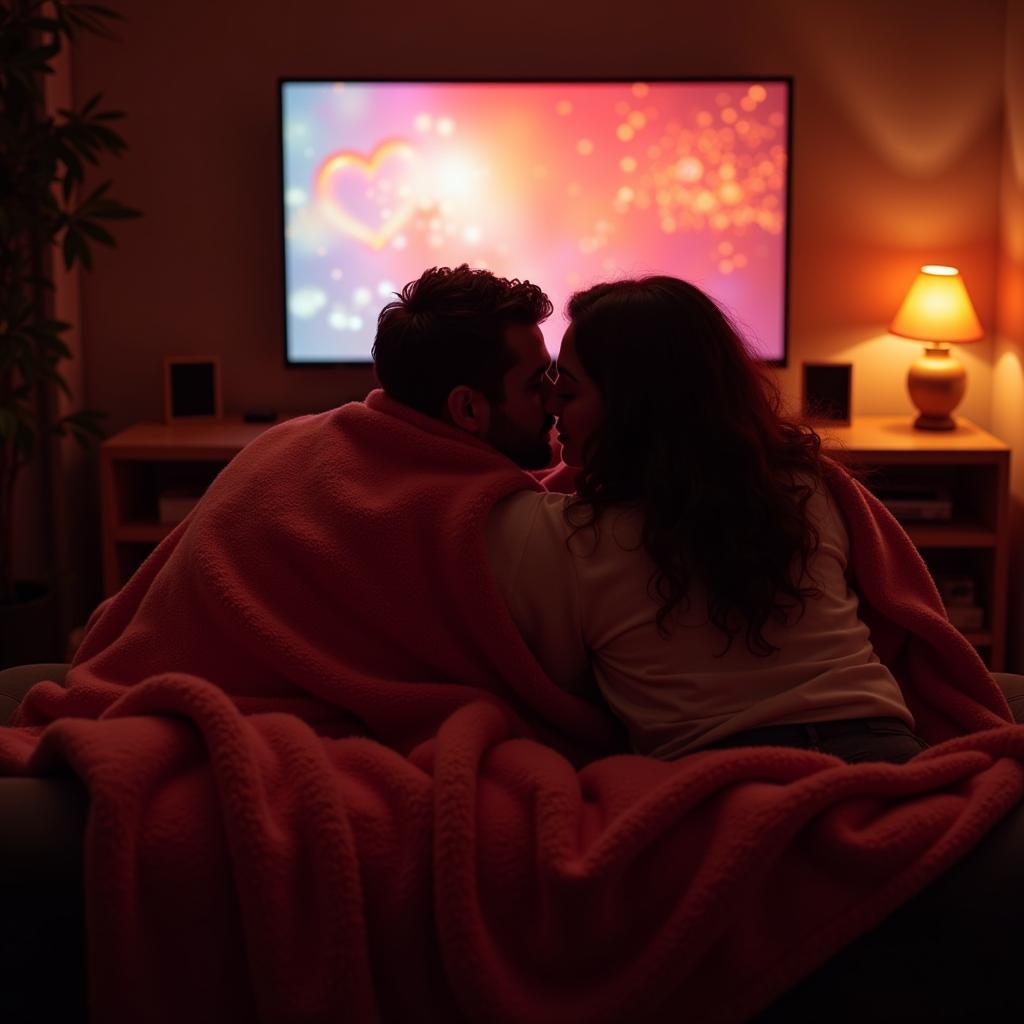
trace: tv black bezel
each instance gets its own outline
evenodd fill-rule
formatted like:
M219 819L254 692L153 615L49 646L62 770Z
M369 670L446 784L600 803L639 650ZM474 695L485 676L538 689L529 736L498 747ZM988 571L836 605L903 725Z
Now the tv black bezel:
M457 77L432 78L418 77L359 77L281 76L277 78L279 240L281 263L280 286L280 306L282 321L282 345L285 369L365 369L373 366L372 360L293 360L289 358L287 297L288 293L286 250L286 208L284 200L285 162L283 112L283 88L292 83L334 84L339 82L381 84L397 83L410 84L572 84L617 84L638 82L671 84L734 83L784 83L787 88L785 234L784 244L782 332L783 352L780 359L759 359L762 364L777 368L787 368L790 350L789 327L792 200L793 114L794 76L770 75L675 76L671 77L638 75L591 78L574 76L537 78Z

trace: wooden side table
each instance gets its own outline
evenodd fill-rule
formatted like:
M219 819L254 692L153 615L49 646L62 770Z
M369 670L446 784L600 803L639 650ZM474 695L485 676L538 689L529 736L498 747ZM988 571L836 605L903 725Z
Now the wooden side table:
M892 494L895 487L919 486L923 492L947 494L952 514L937 521L904 521L904 526L937 581L961 578L971 581L984 617L981 625L962 629L993 671L1005 670L1009 549L1009 446L968 420L958 416L956 430L941 432L914 430L910 416L856 416L849 427L819 427L826 450L834 457L869 471L864 483L878 495Z

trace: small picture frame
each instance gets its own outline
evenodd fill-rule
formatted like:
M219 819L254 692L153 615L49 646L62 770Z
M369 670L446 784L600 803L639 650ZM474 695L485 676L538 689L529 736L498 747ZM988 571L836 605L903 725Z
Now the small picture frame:
M852 363L817 363L803 362L803 418L810 423L850 426L851 421Z
M218 421L222 416L220 357L204 355L166 356L163 363L164 422L169 423Z

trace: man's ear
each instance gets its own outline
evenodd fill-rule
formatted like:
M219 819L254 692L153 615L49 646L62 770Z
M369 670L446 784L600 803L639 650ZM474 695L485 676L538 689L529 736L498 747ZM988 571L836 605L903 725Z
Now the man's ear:
M447 402L447 411L452 424L476 436L482 436L486 431L489 419L490 407L488 401L480 392L465 385L459 385L450 391Z

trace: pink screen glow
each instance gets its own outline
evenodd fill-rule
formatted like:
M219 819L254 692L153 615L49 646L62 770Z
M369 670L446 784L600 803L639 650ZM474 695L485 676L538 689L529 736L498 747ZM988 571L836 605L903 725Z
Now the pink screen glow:
M290 363L368 361L379 309L428 266L467 264L539 283L555 303L555 315L542 326L549 349L555 353L565 326L563 307L573 291L601 281L657 273L683 277L705 289L729 311L760 358L784 359L788 130L788 82L746 80L702 82L511 83L285 82L282 87L287 353Z

